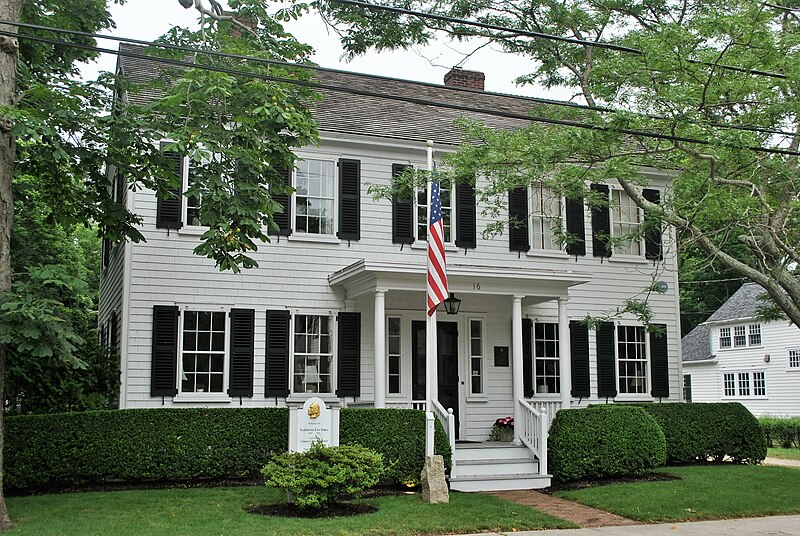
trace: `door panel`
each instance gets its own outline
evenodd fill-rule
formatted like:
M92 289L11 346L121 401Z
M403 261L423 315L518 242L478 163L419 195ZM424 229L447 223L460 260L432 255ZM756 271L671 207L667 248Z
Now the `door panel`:
M456 437L458 437L459 423L459 386L458 363L458 328L456 322L438 322L437 329L437 352L438 400L445 409L452 408L454 413L456 426ZM417 400L424 400L426 396L426 321L412 321L412 399Z

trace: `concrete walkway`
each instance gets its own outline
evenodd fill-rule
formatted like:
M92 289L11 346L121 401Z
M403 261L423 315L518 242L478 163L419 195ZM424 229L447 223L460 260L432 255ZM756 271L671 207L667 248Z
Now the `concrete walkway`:
M777 458L773 457L766 457L763 463L765 465L779 466L790 467L800 467L800 460L790 459Z
M800 536L800 516L773 516L769 517L728 520L662 524L651 525L620 526L577 529L511 532L505 533L490 533L495 535L510 536L688 536Z

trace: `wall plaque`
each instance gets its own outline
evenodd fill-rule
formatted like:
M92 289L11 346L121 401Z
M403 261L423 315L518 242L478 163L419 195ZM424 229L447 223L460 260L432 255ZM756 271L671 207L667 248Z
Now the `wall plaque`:
M509 346L494 346L494 367L509 367Z

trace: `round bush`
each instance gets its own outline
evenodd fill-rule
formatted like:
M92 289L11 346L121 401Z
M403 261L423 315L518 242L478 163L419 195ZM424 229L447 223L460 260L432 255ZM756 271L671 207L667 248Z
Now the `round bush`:
M374 486L378 483L383 470L382 458L380 454L360 446L350 445L328 447L315 442L307 452L289 452L275 456L262 470L266 485L282 489L287 492L296 506L301 509L316 508L326 508L338 500L349 498L366 488Z
M666 443L664 434L655 419L639 407L618 405L606 405L580 409L572 409L559 411L553 421L549 434L549 469L557 481L568 481L614 477L641 476L654 467L664 465L666 458Z

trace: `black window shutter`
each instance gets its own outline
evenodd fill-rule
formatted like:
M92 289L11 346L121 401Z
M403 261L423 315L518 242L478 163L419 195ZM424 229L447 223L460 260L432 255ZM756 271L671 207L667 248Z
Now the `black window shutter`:
M617 396L616 384L615 363L615 328L613 323L609 322L602 322L597 332L597 363L598 385L598 396L601 398L608 398Z
M651 260L663 260L662 241L662 236L661 219L645 211L645 221L648 225L648 229L645 238L645 258ZM660 204L660 191L653 189L643 189L642 194L645 199L655 204Z
M102 240L102 267L105 268L109 265L110 261L111 252L112 246L111 241L107 238L104 237Z
M359 160L345 159L339 159L339 229L337 235L341 240L360 240L360 177L361 173Z
M610 236L610 205L592 207L591 214L592 223L593 255L596 257L610 257L612 252L606 238ZM602 184L592 184L591 189L608 199L609 189L608 185Z
M402 198L394 196L392 202L392 239L393 243L410 244L414 242L414 205L412 197ZM406 169L413 166L399 164L392 164L392 178L396 177Z
M115 174L115 201L119 203L123 202L125 198L124 194L127 184L124 175L118 171Z
M457 184L455 190L456 196L456 246L460 248L476 248L477 243L476 230L476 198L474 186L467 184Z
M652 392L652 397L669 397L669 377L668 364L667 341L667 325L655 325L659 332L650 332L650 356L651 362Z
M289 393L289 312L285 310L273 310L266 313L267 336L266 343L266 387L265 396L286 397Z
M292 218L291 193L282 193L280 194L272 194L272 199L278 203L283 207L283 211L274 213L272 217L278 227L277 231L270 229L268 234L283 236L288 236L292 234ZM284 168L275 168L279 176L278 180L282 181L286 186L291 186L291 170Z
M151 371L151 396L173 396L177 393L176 384L177 355L178 319L178 306L153 305L153 312L152 352Z
M587 326L578 321L570 321L570 349L571 371L571 396L578 398L588 398L590 394L589 348L588 330Z
M184 174L184 167L186 164L186 159L179 153L171 151L164 151L163 154L169 161L170 167L174 174L178 176L178 187L169 189L170 198L159 198L157 204L156 228L177 229L182 228L182 178ZM162 143L161 148L166 144Z
M361 343L361 314L354 312L340 312L338 316L337 359L337 397L360 397L360 369L361 357L360 353Z
M566 199L566 230L569 235L579 238L579 241L572 242L566 246L566 252L570 255L586 255L585 234L585 222L584 205L582 197L577 199Z
M118 346L118 317L116 311L112 311L110 318L110 337L109 346L113 353L116 354Z
M229 396L236 397L253 397L254 347L254 335L255 311L251 309L232 309L230 315L231 334L230 339L231 343L230 354L230 382L228 392Z
M531 319L523 318L522 323L523 364L523 394L526 399L534 395L533 380L533 347L532 328L533 324Z
M527 188L521 187L509 191L509 202L508 206L509 218L509 238L510 242L509 246L511 251L515 251L526 252L530 250L528 227L528 201Z

